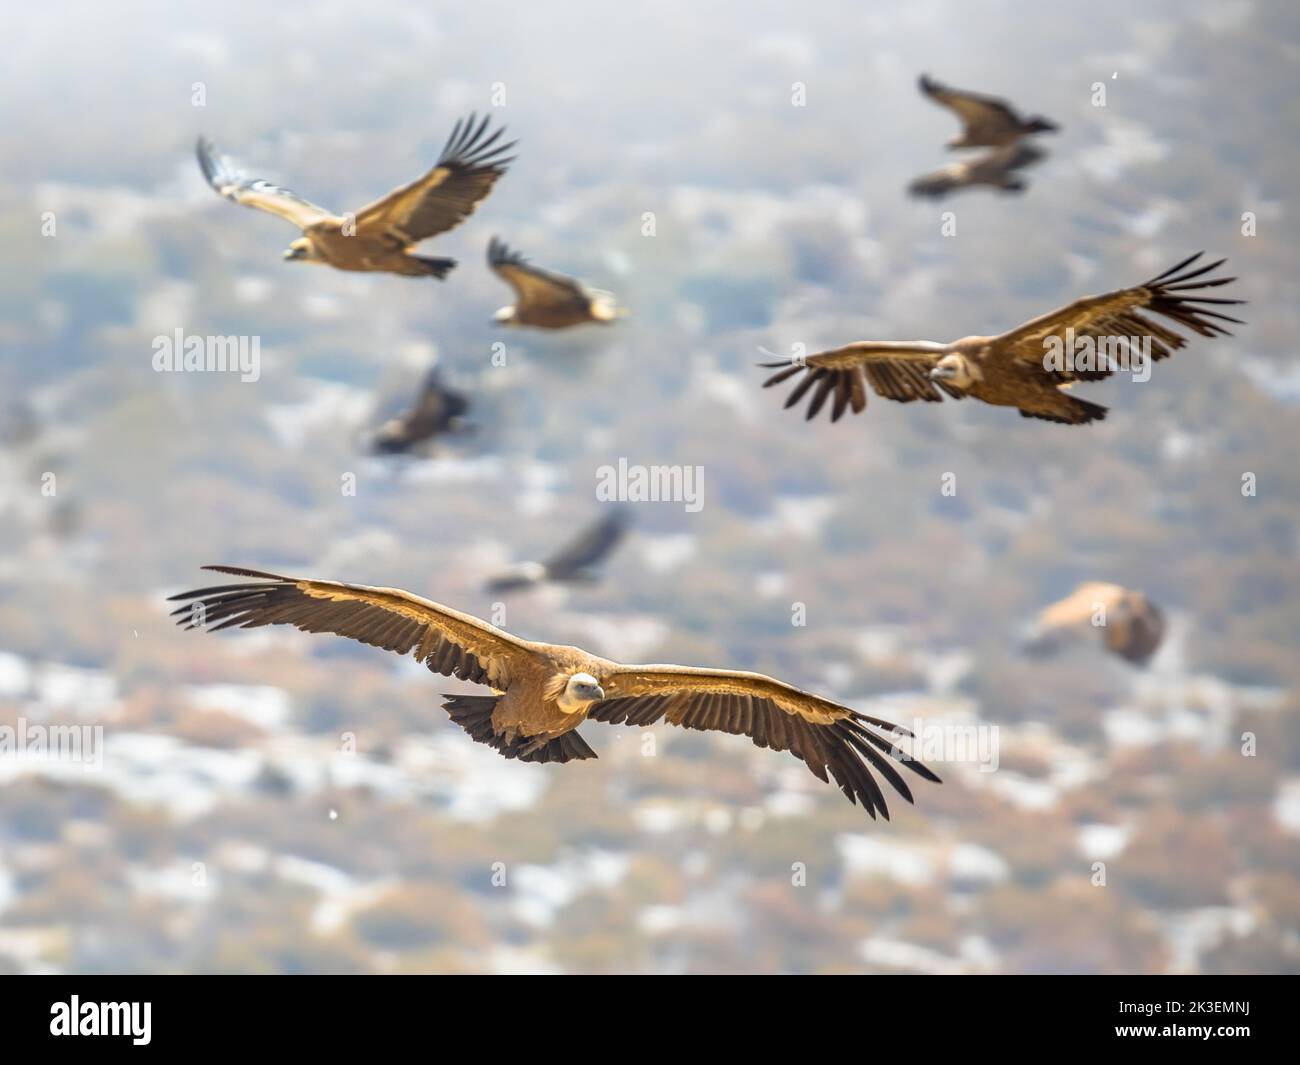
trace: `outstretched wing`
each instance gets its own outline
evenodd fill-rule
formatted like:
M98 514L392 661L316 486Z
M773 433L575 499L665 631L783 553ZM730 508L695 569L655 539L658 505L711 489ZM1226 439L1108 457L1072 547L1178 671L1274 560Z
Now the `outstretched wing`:
M749 736L757 746L792 752L822 781L833 780L853 803L861 803L874 820L877 811L888 820L889 814L883 792L870 770L874 769L908 802L914 801L909 787L892 762L898 762L925 779L940 782L933 772L901 750L885 734L893 732L911 736L907 731L882 720L872 718L760 674L669 665L620 666L603 679L606 698L588 713L588 720L646 726L663 719L679 727Z
M918 85L923 94L936 103L954 111L968 131L1015 133L1022 122L1019 116L1005 100L992 96L954 89L936 81L924 74L919 77Z
M784 404L786 409L795 406L812 390L806 418L811 421L832 397L831 422L838 421L847 408L858 414L867 408L867 381L878 395L900 402L924 401L939 402L943 393L961 399L961 393L929 378L930 372L948 346L926 342L885 342L865 341L801 358L759 364L765 368L779 368L778 372L765 381L763 387L772 387L794 378L800 378Z
M497 144L505 129L499 128L486 137L489 115L476 124L476 116L471 114L467 120L458 121L435 167L420 178L394 191L358 212L356 218L357 232L372 236L386 236L405 246L453 229L464 221L486 197L513 158L505 155L516 143Z
M547 576L552 579L563 579L596 565L611 553L625 535L629 524L629 512L624 507L612 507L609 513L587 527L573 540L544 562Z
M206 628L214 631L235 626L249 628L272 624L290 624L303 631L336 634L403 655L410 653L433 672L491 686L501 692L533 662L533 652L527 643L479 619L398 589L370 587L331 581L294 578L227 566L204 566L208 570L249 578L250 582L219 585L171 595L170 600L186 602L172 613L184 628Z
M534 266L494 236L490 241L488 251L488 262L491 269L512 287L516 294L516 307L521 311L529 309L557 309L570 306L585 309L591 300L589 294L583 285L575 279L546 271Z
M994 358L1013 359L1042 369L1059 382L1100 379L1110 375L1122 362L1140 356L1136 348L1148 347L1151 359L1159 361L1187 343L1182 335L1138 312L1147 310L1202 336L1231 335L1217 321L1245 324L1211 307L1240 304L1245 300L1206 296L1202 292L1234 282L1235 278L1204 278L1227 260L1221 259L1201 267L1193 267L1204 253L1198 252L1164 273L1140 285L1082 299L1030 321L994 339L992 347ZM1070 340L1090 339L1097 357L1085 362L1076 355L1067 362L1049 360L1050 354L1072 352ZM1114 357L1102 358L1104 347Z
M304 199L292 191L263 180L249 177L234 167L228 158L219 154L213 144L205 138L199 138L196 147L197 160L207 181L220 195L237 203L274 214L303 229L320 222L334 219L333 213Z

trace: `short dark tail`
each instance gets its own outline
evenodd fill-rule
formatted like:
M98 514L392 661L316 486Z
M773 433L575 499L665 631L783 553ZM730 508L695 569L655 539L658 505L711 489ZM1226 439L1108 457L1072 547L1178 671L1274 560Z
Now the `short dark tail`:
M410 255L409 257L421 265L422 269L417 272L417 276L432 276L440 280L444 278L457 264L456 260L449 258L438 258Z
M1077 425L1105 419L1108 409L1104 406L1061 393L1050 408L1028 409L1021 408L1019 412L1022 417L1033 418L1065 424Z
M475 741L495 746L494 742L495 736L491 717L500 696L445 695L444 709L448 711L451 720L462 727Z
M1107 407L1075 397L1070 397L1075 419L1074 424L1085 424L1097 420L1104 420L1108 411Z
M447 710L452 721L461 726L474 740L491 746L508 759L546 763L595 758L596 754L574 730L551 739L522 737L512 740L496 732L492 720L492 715L500 696L446 695L443 708Z

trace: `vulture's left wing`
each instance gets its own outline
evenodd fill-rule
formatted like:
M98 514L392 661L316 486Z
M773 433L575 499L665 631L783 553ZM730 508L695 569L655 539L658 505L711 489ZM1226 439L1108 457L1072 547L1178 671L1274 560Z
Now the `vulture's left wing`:
M531 645L477 618L398 589L363 586L324 580L302 579L225 566L205 566L209 570L252 579L189 591L169 597L187 602L172 612L184 628L206 628L215 631L233 626L247 628L286 623L306 632L332 633L403 655L411 653L433 672L491 686L504 692L513 678L531 666L534 657Z
M390 237L406 246L455 228L465 220L487 196L513 158L505 155L515 143L497 144L504 130L500 128L486 137L489 115L476 124L476 115L465 120L458 121L436 165L419 179L395 190L356 214L357 233Z
M911 734L897 725L864 715L761 674L666 665L624 665L602 678L606 697L588 713L588 720L645 726L663 719L679 727L749 736L757 746L793 752L821 780L833 779L852 803L860 802L874 820L877 811L888 820L888 810L882 790L868 767L874 768L906 801L913 802L910 789L892 762L897 761L928 781L941 782L933 772L894 745L883 733Z
M1226 285L1236 278L1204 278L1227 260L1223 259L1198 267L1194 266L1203 253L1197 253L1164 273L1140 285L1082 299L1030 321L994 339L993 356L1043 368L1060 382L1101 379L1113 373L1122 358L1135 358L1134 345L1149 345L1151 360L1159 361L1187 343L1184 337L1167 326L1139 313L1145 309L1202 336L1232 335L1217 322L1244 323L1213 308L1217 306L1243 304L1245 300L1206 296L1204 291ZM1097 355L1081 368L1075 352L1075 368L1058 369L1047 357L1058 351L1065 352L1072 340L1089 339ZM1113 358L1102 358L1103 345Z
M197 159L207 181L220 195L237 203L274 214L291 222L302 230L319 222L335 219L331 212L306 200L290 190L261 179L251 178L234 167L228 158L219 154L212 142L200 137L196 146Z
M559 308L571 305L586 309L591 299L584 286L575 279L540 269L529 262L494 236L489 242L488 261L490 268L515 290L518 308Z

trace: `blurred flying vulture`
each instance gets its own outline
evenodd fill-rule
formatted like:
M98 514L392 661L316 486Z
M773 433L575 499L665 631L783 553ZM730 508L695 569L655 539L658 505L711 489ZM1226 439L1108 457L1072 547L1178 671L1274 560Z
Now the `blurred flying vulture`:
M1009 192L1022 192L1027 186L1025 181L1017 175L1016 171L1040 161L1047 154L1029 144L1014 143L1007 146L993 149L969 160L950 164L914 180L907 190L917 197L940 198L959 189L985 185Z
M1056 132L1060 127L1039 115L1024 120L1003 100L995 97L952 89L932 80L924 73L918 81L921 92L938 104L952 110L963 123L962 135L947 144L949 149L1010 146L1023 136L1041 132Z
M1150 360L1159 361L1187 343L1182 335L1138 312L1147 310L1201 336L1231 335L1215 321L1241 322L1202 305L1240 304L1246 301L1201 295L1202 291L1227 284L1236 278L1204 279L1226 259L1192 269L1201 252L1142 285L1081 299L997 336L970 336L946 344L930 342L863 341L813 355L760 365L780 370L763 384L767 388L800 377L784 406L795 406L811 391L806 418L812 420L831 400L830 417L835 422L849 409L860 414L867 406L867 382L880 396L901 402L939 402L943 393L957 400L969 396L992 405L1016 407L1022 416L1069 424L1080 424L1103 418L1108 408L1071 396L1066 390L1079 381L1094 381L1111 375L1118 367L1140 369L1142 353L1133 351L1127 337L1149 347Z
M891 736L912 736L906 730L759 674L668 665L623 665L571 647L522 640L479 619L401 590L286 577L237 568L210 566L204 568L239 577L242 581L177 594L170 599L188 601L174 612L184 628L290 624L303 631L333 633L417 659L434 672L491 687L492 695L444 695L443 709L475 740L492 746L506 757L541 763L597 757L575 729L585 721L648 726L663 720L680 727L749 736L760 747L790 751L824 782L832 778L850 800L889 818L884 795L872 768L910 803L913 797L894 760L926 780L938 782L937 775L893 744Z
M587 323L609 324L625 314L611 293L587 287L574 279L542 270L532 265L494 236L489 243L488 260L491 269L515 290L516 304L498 309L493 318L494 323L511 326L531 326L544 329L559 329Z
M1099 632L1103 647L1135 665L1144 666L1159 648L1166 630L1164 615L1143 593L1110 583L1088 582L1081 585L1067 597L1045 608L1022 637L1022 647L1025 652L1038 656L1056 653L1068 642Z
M408 452L421 443L451 432L470 407L466 396L449 388L443 383L439 370L435 367L428 372L415 405L397 417L385 422L374 434L371 444L374 451L381 454L402 454Z
M484 199L512 159L504 156L514 144L498 144L502 128L487 136L488 116L478 123L474 115L457 122L437 164L428 173L353 214L337 215L267 181L251 178L236 170L205 138L197 141L197 158L207 180L220 195L235 202L274 214L301 228L303 236L291 242L283 258L322 263L344 270L443 278L456 264L454 259L419 256L411 251L418 242L453 229L466 219Z
M593 569L609 556L625 536L629 525L629 514L625 507L611 507L608 513L584 529L579 536L545 561L528 561L520 563L489 581L485 590L496 593L530 587L544 582L593 583L598 579Z

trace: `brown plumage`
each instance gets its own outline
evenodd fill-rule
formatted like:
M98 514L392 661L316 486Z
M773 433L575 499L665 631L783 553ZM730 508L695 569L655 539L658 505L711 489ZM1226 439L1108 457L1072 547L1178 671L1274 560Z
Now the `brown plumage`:
M935 81L922 74L918 83L923 94L938 104L954 112L963 124L962 134L946 146L952 149L979 147L999 147L1012 144L1024 136L1042 132L1056 132L1060 127L1039 115L1024 119L1003 99L985 95L953 89Z
M1068 596L1043 609L1022 639L1023 650L1034 655L1048 655L1056 652L1071 640L1099 632L1104 648L1136 665L1144 666L1159 648L1167 629L1163 613L1144 593L1111 583L1085 582Z
M496 311L495 323L511 326L528 326L544 329L561 329L588 323L609 324L624 314L611 293L588 287L574 279L537 268L494 236L488 247L488 262L491 269L515 291L516 303Z
M1107 408L1069 395L1066 390L1078 381L1093 381L1112 375L1122 362L1138 360L1126 338L1148 345L1152 361L1164 359L1187 342L1178 332L1138 312L1146 310L1202 336L1230 335L1217 321L1240 322L1207 306L1240 304L1246 301L1201 295L1202 291L1227 284L1236 278L1203 278L1226 260L1192 268L1202 253L1198 253L1142 285L1083 298L996 336L969 336L950 343L866 341L804 357L760 365L780 370L763 383L766 388L799 378L784 405L789 409L811 392L806 418L812 420L829 402L832 422L849 410L860 414L867 406L867 382L880 396L901 402L939 402L944 394L959 400L967 395L992 405L1016 407L1022 416L1069 424L1081 424L1104 418ZM1071 340L1112 346L1107 358L1056 360L1055 353L1069 349Z
M950 164L938 170L921 176L912 182L908 191L915 196L938 199L958 190L982 185L1008 192L1022 192L1028 185L1016 172L1042 160L1047 154L1029 144L1013 143L1004 147L994 148L971 159Z
M467 396L444 385L437 367L428 372L415 404L400 415L385 422L375 433L371 442L372 450L382 454L403 454L436 437L451 432L469 408Z
M298 226L304 233L285 250L284 259L323 263L342 270L443 278L455 265L454 259L425 257L413 254L415 244L454 228L471 215L512 160L504 155L515 145L497 143L504 131L500 129L487 136L488 116L479 121L473 116L457 123L436 165L421 177L351 215L337 215L308 201L289 190L240 173L205 139L198 140L197 157L205 178L220 195L237 203L272 213Z
M887 805L872 768L910 803L912 794L893 762L935 783L939 777L895 746L889 735L911 736L906 730L759 674L668 665L622 665L574 647L525 641L472 616L401 590L286 577L238 568L210 565L207 569L244 578L241 582L192 590L170 597L186 603L173 612L181 626L222 628L288 624L304 631L333 633L403 655L411 654L434 672L492 687L494 695L448 695L443 707L477 741L489 744L508 758L545 762L597 757L575 729L585 720L647 726L662 720L680 727L748 735L757 746L791 752L823 781L833 780L850 800L888 819Z

